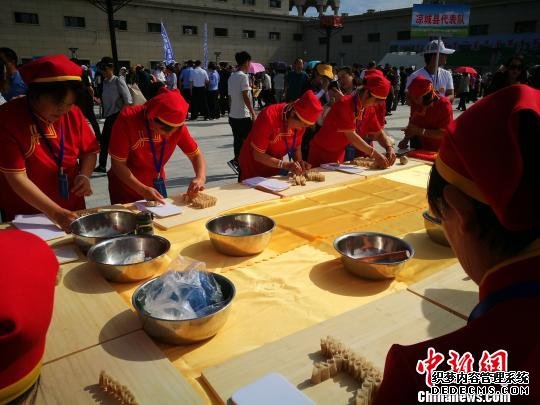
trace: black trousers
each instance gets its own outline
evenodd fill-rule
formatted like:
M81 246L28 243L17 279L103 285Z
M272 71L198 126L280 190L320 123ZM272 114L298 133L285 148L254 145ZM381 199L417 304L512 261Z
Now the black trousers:
M220 118L220 113L218 103L218 92L217 90L213 91L209 90L208 89L207 94L208 114L209 118Z
M229 104L229 100L228 95L224 92L219 91L219 107L221 115L223 116L230 111Z
M229 123L232 129L233 135L234 160L238 161L241 149L244 142L252 128L252 122L251 118L247 118L237 119L229 117Z
M191 119L194 120L199 116L199 114L203 115L205 119L208 118L208 108L206 96L206 87L192 87L191 112Z
M466 109L466 102L468 101L469 93L467 92L461 92L460 95L460 99L459 104L457 108L462 110L465 111Z
M115 113L106 118L104 124L103 130L99 139L100 143L99 166L105 168L107 164L108 152L109 143L111 135L113 125L119 113Z

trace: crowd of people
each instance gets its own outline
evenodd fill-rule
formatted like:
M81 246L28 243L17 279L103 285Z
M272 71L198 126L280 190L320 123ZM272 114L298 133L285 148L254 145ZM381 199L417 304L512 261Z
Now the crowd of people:
M493 75L462 75L456 87L452 73L444 68L448 55L454 53L441 42L431 41L424 51L425 66L417 69L376 65L341 67L321 61L307 68L301 59L295 60L290 70L276 67L251 75L251 56L245 51L235 54L236 66L210 64L205 71L198 60L180 64L158 65L153 73L139 65L116 73L113 59L105 57L99 62L97 74L62 55L45 56L19 67L16 52L0 47L0 92L7 102L0 106L0 207L4 222L20 214L43 213L66 230L85 204L84 198L92 194L92 172L108 172L110 203L125 203L143 199L162 203L167 196L165 165L178 145L192 164L194 176L186 192L193 196L205 188L206 160L186 125L187 120L212 119L227 115L234 140L234 158L228 163L241 179L301 172L328 162L342 162L356 156L371 157L379 168L391 167L396 158L396 148L384 128L388 117L401 104L410 108L409 120L398 148L410 150L408 155L434 162L428 187L428 200L431 211L441 220L447 236L464 269L479 286L481 303L475 308L467 326L451 334L412 346L394 346L390 351L377 403L401 403L404 395L414 397L424 386L422 375L412 371L429 346L443 352L452 349L480 356L481 350L508 350L512 368L531 372L531 398L540 400L538 377L538 328L529 328L529 312L540 305L539 251L540 221L540 178L534 155L538 148L540 129L540 91L526 74L522 58L515 56ZM31 352L34 360L43 354L44 340L52 306L52 266L46 245L35 240L27 240L47 267L45 287L43 326L34 329L37 348L14 350L0 369L0 391L33 373L37 362L19 360ZM0 300L0 348L18 347L9 318L23 322L20 311L6 310L4 295ZM461 99L458 108L466 111L467 102L482 98L454 121L452 105L455 96ZM23 237L0 232L3 250ZM24 274L8 277L1 271L2 286L14 286ZM94 112L94 102L99 102L105 122L101 131ZM28 389L29 383L19 391L9 391L9 401ZM13 266L28 265L9 256ZM4 372L15 366L16 373Z

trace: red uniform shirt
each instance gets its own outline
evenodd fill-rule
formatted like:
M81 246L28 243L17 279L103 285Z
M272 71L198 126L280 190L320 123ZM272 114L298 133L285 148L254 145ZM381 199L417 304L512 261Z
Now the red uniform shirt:
M361 112L354 104L354 96L348 95L333 104L324 121L323 125L311 141L309 150L308 161L312 166L317 167L324 163L336 162L338 161L343 162L345 157L345 148L349 142L345 136L345 132L356 131L356 122Z
M302 144L302 137L306 129L300 129L292 130L287 128L287 124L283 116L283 110L286 105L285 103L271 105L262 110L258 116L246 140L244 141L239 158L240 172L239 180L241 181L245 179L258 176L267 177L279 174L279 169L267 166L254 160L253 155L254 149L262 153L265 153L275 158L282 159L290 150L293 154L297 147Z
M424 129L446 129L453 120L452 106L448 98L442 96L435 100L430 107L426 108L422 106L411 105L411 112L409 122L410 123ZM424 150L433 151L438 151L443 136L437 138L432 136L419 136L419 139Z
M479 364L484 350L492 354L499 350L506 350L508 354L508 371L529 371L529 396L512 396L512 404L540 404L540 330L536 323L536 312L540 305L540 296L531 296L526 298L518 298L500 302L482 315L456 331L430 340L407 346L395 344L390 349L387 356L382 384L375 398L375 404L417 404L418 391L428 390L425 379L427 375L416 372L417 363L426 359L428 348L433 347L435 351L445 356L444 361L437 367L437 371L448 371L449 350L455 350L461 357L467 352L471 353L474 359L474 371L478 371ZM507 287L521 283L540 282L540 255L525 259L519 259L487 276L480 286L480 300Z
M26 172L29 179L34 182L36 186L60 206L70 210L77 210L86 208L84 198L69 192L69 199L64 199L60 196L58 176L59 170L57 162L45 144L33 120L26 97L22 97L11 101L0 107L0 172ZM42 119L37 119L55 154L58 154L60 134L64 133L64 157L63 162L64 172L68 178L69 188L73 187L75 177L79 174L79 165L78 160L81 155L99 152L99 146L89 125L78 107L73 106L69 112L50 125ZM13 191L2 174L0 180L0 207L5 215L4 220L11 220L17 214L34 214L40 212L28 204Z
M150 144L146 120L144 112L145 106L139 105L124 108L117 118L113 126L109 148L109 153L112 159L124 162L138 180L147 186L153 187L153 180L157 177L152 150ZM156 159L160 158L162 142L165 142L164 155L160 175L165 180L164 167L178 145L189 158L199 153L199 148L186 126L182 126L175 131L165 140L158 132L152 131L152 138L154 143ZM124 183L111 170L108 174L109 180L109 193L112 204L133 202L143 197Z

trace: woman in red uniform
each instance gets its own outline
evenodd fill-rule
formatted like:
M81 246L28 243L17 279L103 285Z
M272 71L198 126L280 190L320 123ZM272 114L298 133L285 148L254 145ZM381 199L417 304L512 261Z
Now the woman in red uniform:
M415 151L409 152L409 156L430 160L435 160L443 137L447 132L447 128L453 120L452 106L448 98L436 94L430 80L421 76L417 76L411 83L408 89L411 111L408 125L404 130L405 136L402 141L398 144L399 148L407 148L410 142Z
M84 197L92 194L89 178L95 165L97 152L99 148L92 130L78 107L74 105L77 93L81 87L81 77L82 69L63 55L40 58L21 67L20 72L24 80L29 85L27 97L18 98L0 106L0 172L0 208L3 213L3 220L11 220L16 214L33 214L42 212L66 230L77 215L71 211L85 208Z
M377 141L386 151L386 156L390 167L394 164L396 157L394 149L394 142L384 130L386 110L386 106L384 102L376 105L367 107L364 110L359 120L357 120L356 133L369 145L373 147L373 141ZM355 156L367 156L356 148L356 152Z
M188 194L193 195L204 189L206 178L206 167L204 158L195 141L184 124L189 106L178 92L162 88L158 94L143 105L126 107L122 110L113 127L109 149L112 165L108 173L110 198L112 204L133 202L142 199L161 202L167 197L164 167L177 146L189 157L196 175L188 187Z
M255 121L254 125L242 147L239 160L240 168L239 181L249 178L258 176L267 177L279 174L281 170L291 171L298 174L310 168L309 164L302 160L301 147L303 135L306 127L314 125L322 110L320 102L312 91L308 90L299 99L289 104L283 103L271 105L262 110ZM288 154L288 161L282 158Z
M390 88L390 83L380 71L374 69L367 72L362 85L355 94L342 97L339 101L334 103L324 122L322 127L311 142L309 151L308 162L313 166L319 166L324 163L341 162L345 161L345 149L347 144L351 144L369 157L373 157L379 167L385 168L389 166L389 160L365 142L356 132L356 121L361 118L364 108L384 102Z

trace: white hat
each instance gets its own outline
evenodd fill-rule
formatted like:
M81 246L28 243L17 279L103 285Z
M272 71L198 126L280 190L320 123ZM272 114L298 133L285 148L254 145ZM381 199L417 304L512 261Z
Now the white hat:
M456 51L454 49L446 48L443 42L444 41L440 41L440 47L438 44L438 40L433 40L427 44L424 49L424 53L426 54L433 53L437 53L437 51L442 54L452 54Z

